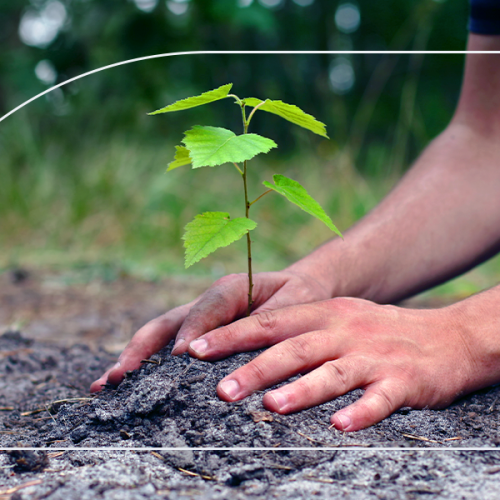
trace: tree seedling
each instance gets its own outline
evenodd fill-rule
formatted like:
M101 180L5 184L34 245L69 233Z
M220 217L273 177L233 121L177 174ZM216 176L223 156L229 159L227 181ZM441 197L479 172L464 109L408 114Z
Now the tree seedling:
M288 121L311 131L323 137L328 138L325 125L295 106L277 100L250 98L241 99L230 92L233 84L226 84L216 89L178 101L149 114L153 115L184 110L227 98L233 98L242 111L243 133L239 136L229 130L217 127L196 125L184 133L183 145L177 146L174 159L168 166L167 171L190 164L193 169L204 167L212 167L232 162L243 181L245 216L231 219L229 214L224 212L207 212L195 216L194 220L186 225L183 238L185 250L185 267L187 268L221 247L225 247L247 235L248 277L249 282L247 315L251 313L253 280L252 275L252 258L250 233L258 224L249 218L250 207L264 196L272 191L279 193L291 202L323 222L338 235L343 236L322 208L298 182L282 175L273 175L274 185L264 180L263 185L269 189L250 202L248 194L247 183L248 161L259 154L268 152L277 146L273 140L253 133L248 133L248 128L253 117L258 110L278 115ZM247 116L247 108L251 110Z

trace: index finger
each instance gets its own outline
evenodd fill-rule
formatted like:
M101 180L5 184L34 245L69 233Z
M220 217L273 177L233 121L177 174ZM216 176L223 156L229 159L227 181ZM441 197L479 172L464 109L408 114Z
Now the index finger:
M196 301L193 301L189 303L171 310L149 322L140 329L135 334L120 356L116 364L91 385L90 392L95 392L100 391L103 385L107 383L118 385L123 379L125 372L137 369L141 366L141 360L146 359L163 348L172 340L182 324L190 309Z
M244 316L248 307L248 274L232 274L218 280L201 296L198 301L191 309L178 333L176 343L171 354L177 355L186 352L191 341L221 326L226 325L239 318ZM276 276L276 273L260 273L255 276L253 288L253 306L258 307L276 293L284 284L286 280L283 276Z
M325 314L327 303L314 303L288 307L272 311L268 311L245 318L221 328L211 331L190 343L189 348L189 353L200 359L207 360L216 360L238 352L242 352L254 350L278 343L286 339L297 336L310 331L321 330L325 325L328 319Z

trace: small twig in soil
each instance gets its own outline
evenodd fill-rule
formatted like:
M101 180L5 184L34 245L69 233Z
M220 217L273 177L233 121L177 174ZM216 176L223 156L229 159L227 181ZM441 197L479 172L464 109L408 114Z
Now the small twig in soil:
M320 443L319 442L319 441L299 431L295 431L296 433L312 442Z
M443 491L441 490L434 490L425 486L421 486L421 487L409 489L405 490L406 493L428 494L434 494L438 495Z
M0 407L0 411L12 411L15 409L12 407Z
M84 397L80 398L71 398L60 400L54 401L50 403L44 408L40 408L35 410L23 412L21 412L21 416L28 416L36 414L45 411L49 411L51 410L53 405L58 404L70 403L82 401L90 401L94 399L94 397Z
M0 353L1 356L4 357L13 356L19 354L29 354L33 353L33 349L31 348L21 348L16 350L8 351L4 351Z
M42 483L43 482L40 478L36 480L28 481L28 482L8 489L0 491L0 500L3 500L4 495L5 496L9 496L15 493L21 489L31 486L37 485Z
M490 407L489 407L487 411L490 413L492 412L498 400L498 396L493 402Z
M161 363L161 361L159 361L151 359L144 359L139 362L141 363L148 363L158 365L162 364Z
M47 406L46 405L46 410L53 421L55 425L57 423L54 417L50 412L51 407Z
M434 440L421 436L414 435L410 434L402 433L403 436L407 438L412 439L439 444L443 444L445 442L453 441L462 439L462 437L458 436L453 437L451 438L447 438L441 441L435 440Z
M46 456L49 458L56 458L63 455L65 452L66 451L61 451L59 452L51 453Z
M332 484L336 482L335 480L328 478L322 478L309 475L307 476L303 476L303 479L311 481L319 482L321 483Z
M199 474L191 471L189 471L179 467L178 470L190 476L201 477L202 479L209 480L215 480L217 479L211 476Z
M433 440L422 436L419 436L410 434L402 433L402 436L407 438L421 441L434 443L438 444L442 444L442 441Z
M173 384L174 383L180 378L186 374L189 370L195 363L198 360L193 360L184 370L184 371L173 380Z
M29 416L46 411L45 407L40 409L33 410L31 411L21 412L20 415L23 416Z
M278 464L273 464L275 465L266 465L266 467L272 469L286 470L290 471L295 469L292 467L286 466Z

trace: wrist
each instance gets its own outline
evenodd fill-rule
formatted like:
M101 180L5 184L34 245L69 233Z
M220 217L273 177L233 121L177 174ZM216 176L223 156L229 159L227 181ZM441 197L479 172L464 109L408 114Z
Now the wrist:
M286 271L298 274L307 275L318 283L325 291L325 298L347 296L369 298L369 280L365 280L358 272L360 268L359 261L355 254L355 249L344 239L336 238L327 242L308 255L288 267ZM365 273L365 277L369 275Z
M500 299L500 285L494 288L480 293L448 307L454 324L460 335L469 355L470 361L470 374L467 383L466 392L471 392L499 382L500 378L500 313L499 309Z

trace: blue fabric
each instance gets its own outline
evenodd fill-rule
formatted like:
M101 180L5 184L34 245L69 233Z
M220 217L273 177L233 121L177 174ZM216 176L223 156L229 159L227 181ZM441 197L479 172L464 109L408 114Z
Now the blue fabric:
M500 35L500 0L470 0L470 8L469 31L477 34L492 35Z

